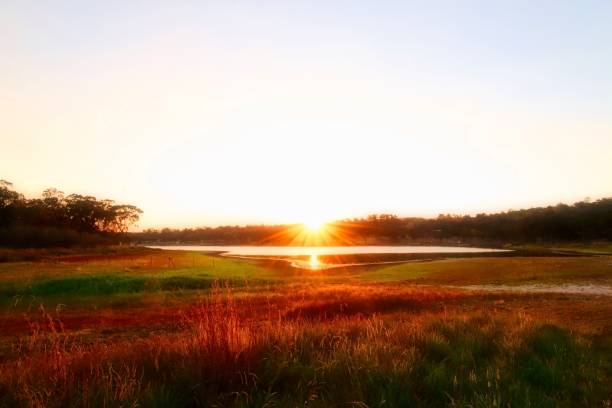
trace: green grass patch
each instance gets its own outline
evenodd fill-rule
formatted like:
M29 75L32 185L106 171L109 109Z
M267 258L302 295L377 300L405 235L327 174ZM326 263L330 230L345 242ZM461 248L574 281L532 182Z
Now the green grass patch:
M135 293L143 291L147 281L143 278L112 275L104 275L100 276L81 276L41 281L32 283L30 288L25 290L21 295L31 295L40 297L64 295L73 296L109 295L117 293Z
M593 281L612 283L612 257L603 256L599 257L517 257L449 259L426 262L415 262L382 267L363 274L360 278L370 281L411 281L416 283L460 285L475 284L494 284L555 283Z
M117 275L89 275L37 281L28 286L18 286L12 285L4 286L0 292L0 297L6 301L17 296L24 297L49 298L59 299L63 297L72 298L76 297L107 296L123 294L137 294L147 292L172 291L206 290L216 285L228 284L232 287L239 287L244 286L245 282L239 279L230 279L223 281L207 276L201 277L188 276L148 277ZM262 282L250 282L250 284L260 283Z
M418 332L405 332L389 323L373 333L356 327L352 339L324 330L308 330L300 336L294 346L285 349L275 344L263 357L263 365L256 371L260 381L258 389L249 394L247 400L264 401L276 406L301 406L305 400L314 407L353 405L373 407L485 407L500 406L565 407L588 406L605 400L607 391L602 362L604 356L598 355L585 341L556 326L539 326L522 333L507 335L503 324L483 317L467 321L437 321ZM234 406L250 406L245 400Z

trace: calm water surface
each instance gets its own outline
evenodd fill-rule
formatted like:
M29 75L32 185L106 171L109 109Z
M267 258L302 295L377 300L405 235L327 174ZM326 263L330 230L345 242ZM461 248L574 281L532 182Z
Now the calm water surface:
M151 246L151 248L156 248L170 250L186 250L222 253L231 256L299 256L322 255L344 255L367 254L435 254L446 253L478 253L509 252L507 250L467 247L429 246L316 246L309 246L194 246Z
M508 252L508 250L493 249L487 248L435 246L307 246L204 246L190 245L188 246L151 246L149 247L170 250L185 250L220 253L225 256L244 257L306 257L306 260L292 259L285 259L295 267L309 269L326 269L334 267L361 265L377 263L394 263L403 261L389 261L342 263L326 263L319 259L320 256L347 255L422 254L462 254Z

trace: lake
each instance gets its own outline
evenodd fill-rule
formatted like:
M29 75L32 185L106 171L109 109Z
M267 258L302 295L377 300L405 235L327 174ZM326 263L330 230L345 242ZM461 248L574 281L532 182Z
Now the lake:
M224 256L253 258L276 259L288 261L293 267L308 269L326 269L345 266L351 266L405 262L411 259L397 259L397 255L440 254L486 254L506 252L512 252L508 250L486 248L437 246L290 246L216 246L179 245L175 246L149 246L155 248L167 250L183 250L219 253Z

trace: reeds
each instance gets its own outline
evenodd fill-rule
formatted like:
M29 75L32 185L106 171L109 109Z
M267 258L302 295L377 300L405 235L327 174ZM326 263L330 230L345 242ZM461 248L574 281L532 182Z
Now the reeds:
M31 334L17 342L12 358L0 365L0 406L64 407L69 406L279 406L542 406L603 404L606 397L604 365L606 356L597 354L586 339L559 328L529 320L524 315L486 308L470 311L442 307L462 298L454 292L384 286L339 285L333 287L319 286L261 294L235 295L229 287L217 286L195 306L176 314L178 331L129 340L101 341L88 344L62 327L59 312L50 313L43 308L30 318Z

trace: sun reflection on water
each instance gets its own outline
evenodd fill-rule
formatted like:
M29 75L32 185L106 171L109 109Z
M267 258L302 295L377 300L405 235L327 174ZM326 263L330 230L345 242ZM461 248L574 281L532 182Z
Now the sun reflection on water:
M313 269L315 269L321 266L321 264L316 254L312 254L310 255L309 266Z

